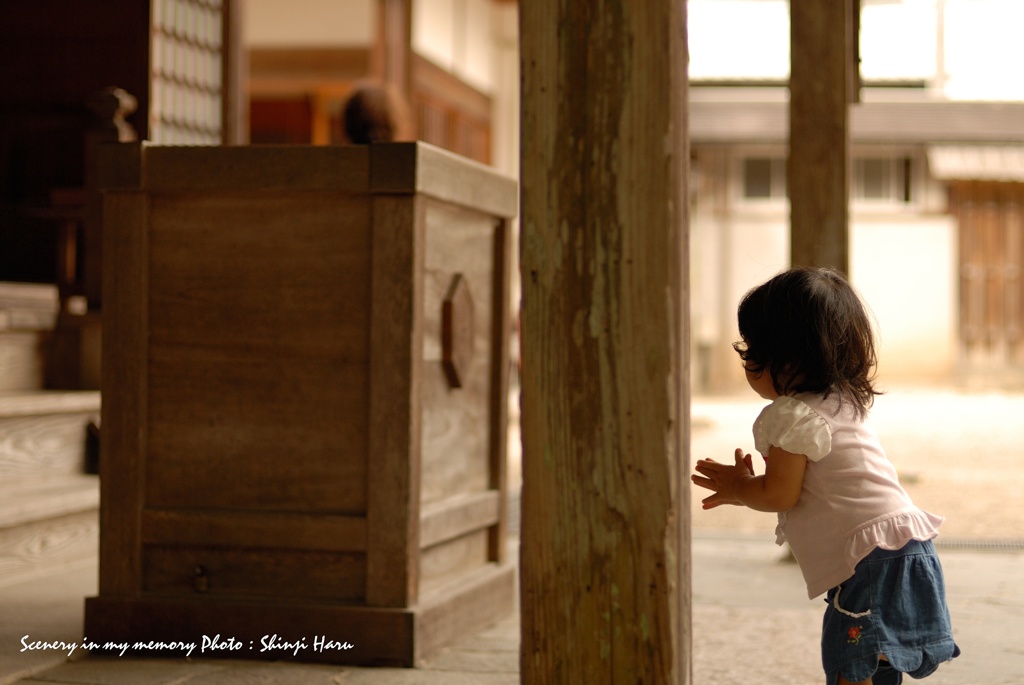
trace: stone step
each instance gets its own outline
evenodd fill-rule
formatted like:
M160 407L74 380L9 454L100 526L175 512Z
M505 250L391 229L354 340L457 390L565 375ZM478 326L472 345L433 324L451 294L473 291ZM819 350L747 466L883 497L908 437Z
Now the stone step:
M3 494L0 500L0 586L23 581L45 571L74 564L95 557L98 549L99 525L98 521L99 487L98 477L90 475L68 475L20 482L5 482L0 488Z
M0 282L0 330L50 330L54 327L60 306L58 289L55 285L47 284Z
M39 390L45 386L46 358L59 310L58 290L55 285L0 282L0 392Z
M87 446L90 424L99 422L100 397L98 392L39 391L0 394L0 586L19 582L34 575L94 557L97 553L99 488L98 476L87 474Z
M4 491L6 482L66 475L87 473L86 444L90 423L99 423L100 393L96 391L36 391L0 394L0 492Z

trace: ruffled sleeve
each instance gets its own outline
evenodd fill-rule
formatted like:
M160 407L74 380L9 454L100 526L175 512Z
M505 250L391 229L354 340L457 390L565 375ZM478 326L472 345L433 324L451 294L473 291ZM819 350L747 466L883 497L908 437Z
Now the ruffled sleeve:
M831 451L831 431L826 421L805 403L798 399L787 396L780 396L762 411L753 426L753 434L756 450L766 457L772 445L795 454L802 454L812 461L817 462Z

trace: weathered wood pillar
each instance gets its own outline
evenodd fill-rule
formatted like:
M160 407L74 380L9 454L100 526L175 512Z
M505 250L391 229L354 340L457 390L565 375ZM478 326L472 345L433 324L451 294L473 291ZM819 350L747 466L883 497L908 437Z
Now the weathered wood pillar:
M855 12L859 7L857 0L790 0L791 37L790 126L788 165L788 182L791 216L791 261L792 265L829 266L848 272L849 136L849 103L856 98L857 84Z
M521 562L522 633L521 670L523 683L690 683L689 654L689 491L682 478L688 469L688 368L686 63L685 0L637 3L633 0L520 0L522 79L522 421L524 468Z

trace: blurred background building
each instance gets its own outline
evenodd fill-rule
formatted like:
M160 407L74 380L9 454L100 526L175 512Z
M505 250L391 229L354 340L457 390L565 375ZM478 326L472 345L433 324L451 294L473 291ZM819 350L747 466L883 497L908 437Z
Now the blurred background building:
M89 4L42 0L30 3L0 3L0 283L18 284L0 289L0 305L5 297L22 306L28 293L40 323L20 337L22 348L7 365L30 369L16 381L0 381L0 389L97 388L102 259L99 195L95 186L95 148L104 141L138 139L167 145L330 144L341 143L340 108L356 84L369 80L386 84L408 103L414 137L515 175L518 161L518 68L516 3L503 0L110 0L101 12Z
M0 282L55 284L65 313L56 339L87 347L89 336L67 310L91 312L99 309L99 233L88 217L89 145L100 139L133 135L157 144L328 144L340 142L339 110L355 83L370 78L390 84L408 100L415 137L518 175L518 96L517 5L509 0L158 0L147 3L113 0L102 14L81 3L40 0L32 3L5 2L0 13ZM1024 81L1016 76L1024 51L1013 32L1024 18L1024 7L1014 0L862 0L860 28L861 103L852 106L851 272L879 320L883 381L1017 383L1024 367L1024 283L1021 278L1024 171ZM688 4L691 66L693 363L695 391L724 391L742 381L727 344L734 339L734 305L747 288L787 265L788 253L786 166L789 33L787 0L690 0ZM95 385L94 373L75 369L50 375L58 386ZM115 85L132 99L98 103L99 93Z
M1024 60L1024 46L1012 33L1024 18L1024 6L1012 0L862 0L860 27L861 102L851 107L850 268L852 278L878 319L882 384L908 382L1019 384L1024 370L1024 280L1020 279L1024 247L1024 82L1016 73ZM694 390L723 391L744 382L729 343L736 339L734 307L745 291L789 264L789 239L786 167L789 42L788 3L783 0L689 0L693 204L691 216Z

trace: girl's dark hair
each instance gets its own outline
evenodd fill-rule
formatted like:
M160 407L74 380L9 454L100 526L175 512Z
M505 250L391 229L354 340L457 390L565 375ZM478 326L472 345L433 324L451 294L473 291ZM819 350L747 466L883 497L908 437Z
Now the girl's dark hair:
M859 415L863 416L879 393L873 386L876 357L872 329L863 304L846 279L834 269L796 267L783 272L747 293L738 307L738 324L742 340L732 345L752 373L768 372L775 390L781 395L812 391L827 397L835 393L841 400L851 402Z

